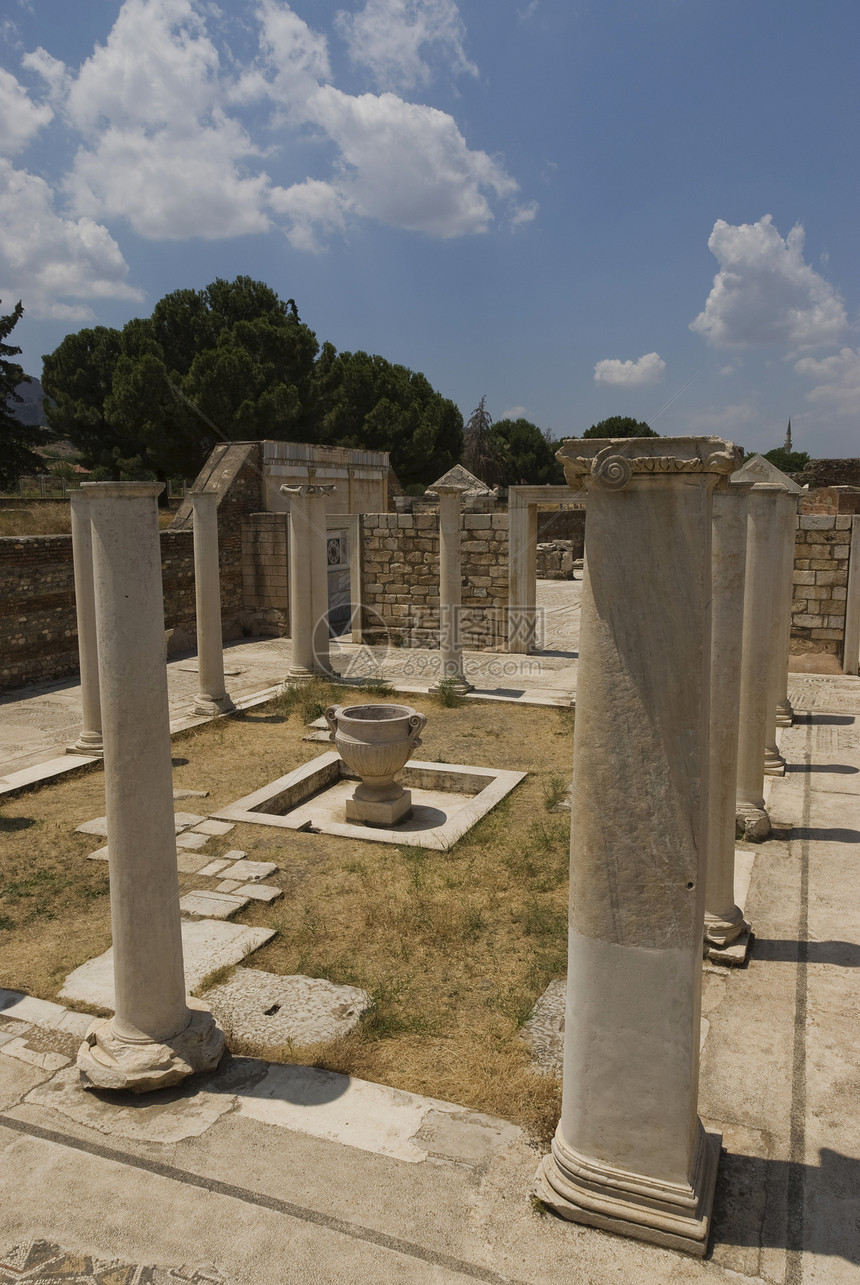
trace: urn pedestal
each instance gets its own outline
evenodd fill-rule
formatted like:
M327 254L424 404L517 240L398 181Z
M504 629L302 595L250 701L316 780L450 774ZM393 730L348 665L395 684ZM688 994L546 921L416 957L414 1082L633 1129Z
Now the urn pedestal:
M346 819L350 822L362 822L375 826L395 826L408 815L412 806L411 792L394 780L420 742L420 734L426 724L426 716L405 705L369 704L349 707L331 707L324 712L331 731L331 739L347 766L361 777L361 782L346 803Z

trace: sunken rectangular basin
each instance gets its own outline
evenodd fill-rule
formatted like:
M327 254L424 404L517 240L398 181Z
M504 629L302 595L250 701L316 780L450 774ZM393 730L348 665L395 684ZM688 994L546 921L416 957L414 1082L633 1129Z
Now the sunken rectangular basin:
M412 814L396 825L385 828L345 821L345 803L360 778L349 771L337 751L330 751L211 815L219 819L308 831L381 842L446 850L525 778L526 773L463 765L446 764L409 760L397 777L412 793Z

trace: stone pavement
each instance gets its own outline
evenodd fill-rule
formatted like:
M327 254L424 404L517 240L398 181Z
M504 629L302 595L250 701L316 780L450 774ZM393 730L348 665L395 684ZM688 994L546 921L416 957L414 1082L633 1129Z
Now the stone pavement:
M538 636L541 652L532 656L479 652L464 654L466 676L474 684L478 697L569 704L575 694L581 581L538 581ZM77 738L81 724L80 688L76 681L65 679L0 694L0 795L6 778L13 774L13 785L41 778L35 769L50 763L49 776L90 761L86 756L65 755L65 747ZM333 639L330 656L335 670L350 681L375 674L402 691L426 691L438 678L439 652L404 648L359 646ZM271 696L288 673L292 656L289 638L255 639L227 643L224 654L227 689L240 708ZM171 727L175 730L207 721L190 713L197 690L197 658L184 656L170 661L167 666Z
M704 1262L541 1215L527 1195L540 1153L513 1125L456 1106L325 1072L245 1058L226 1059L215 1074L141 1099L83 1092L72 1064L82 1016L26 997L0 1015L0 1281L211 1282L221 1285L365 1285L370 1282L448 1285L472 1280L519 1285L726 1283L743 1278L782 1285L855 1285L860 1265L860 1030L856 981L860 944L860 679L802 676L789 684L798 722L781 737L789 771L769 784L774 836L754 849L746 910L755 932L749 965L738 970L705 965L700 1112L707 1126L723 1133L711 1252Z

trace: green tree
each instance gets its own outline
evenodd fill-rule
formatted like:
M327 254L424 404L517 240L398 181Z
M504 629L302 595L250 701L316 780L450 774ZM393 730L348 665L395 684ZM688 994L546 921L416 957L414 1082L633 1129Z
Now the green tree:
M482 396L478 405L472 413L465 427L461 461L464 467L488 486L494 487L504 482L505 471L499 441L493 437L493 421L485 406L486 396Z
M131 442L107 419L105 406L111 392L114 370L121 351L122 338L119 331L100 326L67 335L53 353L44 356L42 382L45 395L46 418L56 436L71 441L81 453L83 463L91 468L107 469L107 477L120 477L114 463L121 454L135 454L144 448L138 441Z
M12 488L20 474L43 471L43 462L33 449L45 443L49 436L42 427L22 424L15 415L14 406L24 400L16 390L21 383L29 382L21 365L8 359L21 353L21 347L6 344L5 341L23 314L22 302L18 301L11 314L0 316L0 489Z
M562 466L555 458L555 452L559 445L550 442L538 426L523 418L514 420L506 419L495 422L491 429L491 436L497 455L502 464L504 485L564 485L564 475Z
M316 419L315 440L330 445L389 452L394 470L404 486L432 482L456 463L462 447L462 417L456 405L434 390L424 375L363 351L338 353L332 344L325 343L316 366L313 405Z
M641 437L656 437L660 436L645 422L629 417L613 416L593 425L582 434L583 438L618 438Z
M810 461L809 453L802 451L786 451L784 447L779 447L765 453L763 457L771 462L785 474L800 473Z

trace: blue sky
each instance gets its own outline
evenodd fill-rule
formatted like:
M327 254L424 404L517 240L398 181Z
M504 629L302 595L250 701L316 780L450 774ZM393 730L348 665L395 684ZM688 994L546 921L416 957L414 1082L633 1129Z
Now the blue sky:
M647 419L663 434L716 433L758 450L781 444L789 415L796 447L818 457L860 454L860 166L857 156L859 8L855 0L558 0L175 0L7 0L0 22L0 294L5 312L21 297L26 311L14 334L30 374L67 333L95 323L119 327L172 290L248 273L296 300L301 318L340 350L364 349L421 371L467 415L484 394L492 417L524 415L557 437L572 436L613 413Z

